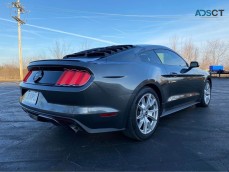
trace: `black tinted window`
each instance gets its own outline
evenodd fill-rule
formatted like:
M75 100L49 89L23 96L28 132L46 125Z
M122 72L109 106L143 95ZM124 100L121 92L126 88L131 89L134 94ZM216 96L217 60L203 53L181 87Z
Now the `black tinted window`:
M184 66L188 66L187 65L183 58L180 57L180 56L173 52L168 50L155 50L156 53L162 63L168 65Z
M141 59L142 60L148 62L161 63L161 62L158 58L154 51L153 50L151 51L146 51L139 54L139 56Z

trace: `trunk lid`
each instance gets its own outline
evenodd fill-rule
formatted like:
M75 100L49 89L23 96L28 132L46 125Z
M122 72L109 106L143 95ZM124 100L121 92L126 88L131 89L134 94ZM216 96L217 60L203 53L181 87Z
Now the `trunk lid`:
M28 67L28 70L31 71L31 72L28 78L27 79L26 83L36 84L47 85L55 85L65 70L73 70L86 71L92 75L93 75L92 70L91 72L90 66L93 61L94 64L96 59L92 59L88 60L84 58L83 61L80 59L71 59L51 60L43 60L31 62Z

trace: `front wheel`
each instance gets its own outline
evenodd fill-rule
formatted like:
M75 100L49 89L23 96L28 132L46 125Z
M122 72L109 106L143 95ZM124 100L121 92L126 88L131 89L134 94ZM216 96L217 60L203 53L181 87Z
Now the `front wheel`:
M127 126L127 128L124 133L126 135L134 139L138 140L142 140L147 139L152 135L156 128L159 121L160 113L160 101L155 91L150 88L146 87L145 87L138 93L131 107L130 114Z
M205 86L203 90L203 93L202 94L200 104L199 102L198 106L203 107L207 107L209 105L211 98L211 86L209 81L207 80L205 84Z

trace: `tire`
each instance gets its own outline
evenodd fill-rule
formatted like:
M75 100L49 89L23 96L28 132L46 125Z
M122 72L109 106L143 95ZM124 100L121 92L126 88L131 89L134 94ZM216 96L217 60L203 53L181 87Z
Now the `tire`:
M200 107L208 107L209 104L211 100L211 85L208 79L205 83L205 85L202 92L201 99L199 104L196 104Z
M136 96L130 108L130 112L128 120L126 129L124 132L125 135L133 139L138 140L143 140L147 139L152 136L158 124L161 112L160 101L156 92L152 89L148 87L144 87Z

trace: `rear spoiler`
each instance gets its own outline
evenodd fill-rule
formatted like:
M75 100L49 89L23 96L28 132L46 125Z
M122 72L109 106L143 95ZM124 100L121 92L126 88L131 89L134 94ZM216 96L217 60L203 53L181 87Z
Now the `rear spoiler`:
M70 59L66 60L60 59L61 60L55 59L56 60L52 59L54 60L44 60L34 61L29 64L28 69L29 70L37 70L35 69L40 70L50 68L50 69L53 68L64 68L62 69L67 68L88 68L86 69L90 68L90 63L88 62L84 62L79 60L73 59L75 60L68 60Z

